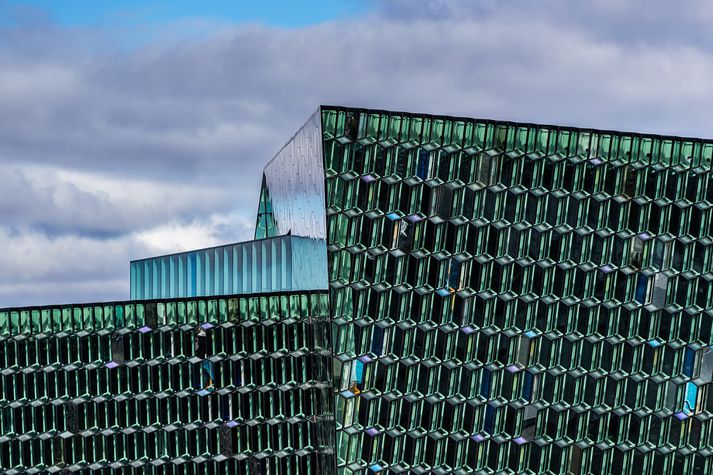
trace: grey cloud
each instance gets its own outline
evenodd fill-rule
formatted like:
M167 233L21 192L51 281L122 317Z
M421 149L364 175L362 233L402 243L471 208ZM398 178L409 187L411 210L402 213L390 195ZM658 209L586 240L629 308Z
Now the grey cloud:
M81 276L74 276L72 280L65 282L60 282L49 280L37 280L31 283L0 285L0 307L4 308L49 305L56 305L95 302L103 302L125 300L129 299L129 289L126 276L122 275L118 278L112 279L90 280L81 280Z
M682 0L675 2L660 0L590 0L580 1L558 0L426 0L415 2L408 0L381 0L372 2L381 15L395 21L458 21L495 22L522 21L546 23L552 28L575 31L592 36L601 41L614 41L619 43L653 45L678 44L692 44L708 49L713 46L713 33L709 27L713 18L713 4L705 0Z
M0 211L3 226L41 231L50 236L68 234L101 238L110 238L149 229L168 220L190 222L198 216L230 212L235 205L226 189L204 189L206 187L106 179L92 175L73 175L54 168L24 168L17 166L4 166L0 164Z
M434 0L420 3L388 1L383 12L348 22L330 23L292 31L256 25L224 29L209 39L84 56L84 61L46 59L32 69L21 63L15 81L28 81L21 74L32 75L31 88L10 98L0 95L0 113L15 120L0 130L0 153L8 157L163 180L184 181L188 177L201 183L226 185L235 176L255 177L251 190L255 191L262 165L320 101L521 119L568 122L601 127L656 128L685 134L682 126L640 115L641 110L685 111L704 91L699 78L708 74L709 61L696 46L650 46L617 42L616 36L607 37L605 25L616 31L621 18L631 25L648 24L650 39L660 38L665 29L654 27L662 17L645 12L656 9L618 7L612 2L487 2ZM12 58L3 69L3 76L14 71Z
M128 287L126 283L128 275L128 258L131 254L145 252L149 250L140 243L128 238L98 240L86 237L67 237L50 238L39 232L21 232L9 233L0 229L0 240L7 252L0 254L0 268L4 269L0 276L0 307L64 303L128 297ZM124 286L117 285L120 280Z
M183 250L180 245L169 242L174 247L170 249L155 246L140 233L130 234L108 238L104 236L96 237L89 234L48 236L45 232L23 229L9 230L0 226L0 240L4 251L0 255L0 308L27 305L38 305L127 299L129 289L129 264L131 260ZM232 216L218 216L212 215L198 219L188 225L172 228L169 222L165 231L153 230L149 232L173 233L176 242L181 242L180 230L206 229L204 239L210 240L192 244L191 249L217 243L249 239L252 221L248 221Z

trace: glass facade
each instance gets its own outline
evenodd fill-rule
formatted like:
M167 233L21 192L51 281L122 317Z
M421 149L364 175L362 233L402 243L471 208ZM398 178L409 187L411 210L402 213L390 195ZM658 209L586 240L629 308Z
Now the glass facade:
M331 471L334 435L329 370L328 294L310 292L108 303L0 310L0 377L3 398L0 402L0 465L5 473L43 473L61 471L197 474L249 473L308 474Z
M323 159L320 114L317 110L305 124L265 167L263 174L263 188L261 192L255 238L289 235L309 237L318 240L326 239L325 208L325 176Z
M493 474L713 474L713 212L712 141L350 108L322 106L264 168L254 241L131 262L131 302L0 310L2 398L0 404L0 467L6 470L69 470L188 473Z
M326 272L327 264L326 247L319 240L296 236L282 236L145 259L130 262L130 295L132 300L236 294L263 293L308 290L327 290Z
M342 473L653 473L710 473L713 444L712 339L711 248L713 232L712 143L699 140L364 110L326 107L322 108L332 320L335 327L337 460Z

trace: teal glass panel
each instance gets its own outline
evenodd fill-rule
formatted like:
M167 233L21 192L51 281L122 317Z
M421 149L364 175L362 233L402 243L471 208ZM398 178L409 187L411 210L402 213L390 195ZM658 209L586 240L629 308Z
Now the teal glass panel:
M184 253L152 258L131 262L131 299L135 300L264 292L309 290L327 289L327 253L325 241L301 236L282 236L261 240L251 241ZM142 271L147 268L160 270L152 277L150 286L141 285ZM170 271L177 266L180 270L175 277ZM181 271L185 261L185 272Z

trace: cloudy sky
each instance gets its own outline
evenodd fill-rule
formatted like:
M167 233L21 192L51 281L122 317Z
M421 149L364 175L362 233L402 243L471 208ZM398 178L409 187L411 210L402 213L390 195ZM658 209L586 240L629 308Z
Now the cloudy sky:
M713 3L706 0L653 1L649 0L434 0L192 1L0 0L0 307L128 298L128 260L252 238L261 168L320 103L368 106L380 108L696 136L712 137L713 85Z

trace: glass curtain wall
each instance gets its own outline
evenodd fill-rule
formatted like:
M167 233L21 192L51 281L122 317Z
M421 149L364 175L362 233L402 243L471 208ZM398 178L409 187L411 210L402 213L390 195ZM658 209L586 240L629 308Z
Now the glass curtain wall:
M144 299L200 296L306 290L326 290L325 270L327 266L326 246L323 241L297 236L282 236L145 259L130 262L131 299Z
M713 312L711 254L713 239L713 145L710 141L334 107L322 107L331 312L334 324L337 460L342 473L599 473L710 473L713 445L711 373Z
M142 473L250 473L295 474L333 473L333 421L329 375L328 295L323 291L105 303L0 310L0 465L5 473L39 473L63 471Z

